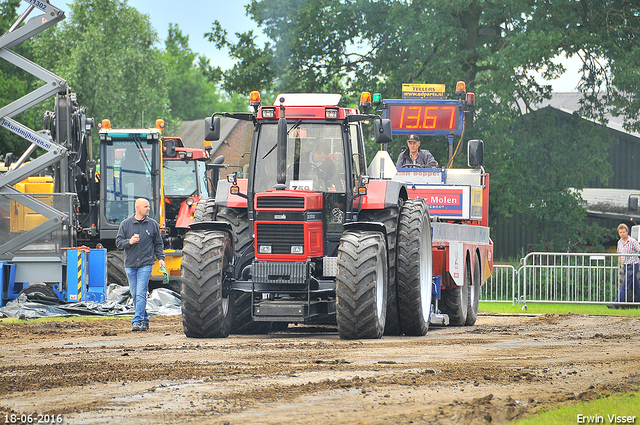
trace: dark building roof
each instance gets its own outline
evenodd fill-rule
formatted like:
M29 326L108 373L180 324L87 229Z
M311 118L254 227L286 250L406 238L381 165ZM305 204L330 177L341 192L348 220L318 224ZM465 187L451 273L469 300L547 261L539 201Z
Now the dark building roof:
M529 105L531 109L536 110L542 109L548 107L564 112L568 114L572 114L579 111L580 107L580 101L583 97L583 94L578 92L553 92L551 95L551 99L544 99L541 103ZM604 117L608 120L607 127L614 130L640 138L640 133L632 132L625 130L623 126L624 122L623 117L616 117L608 113ZM521 110L525 112L524 104L519 103Z
M177 136L181 138L185 147L196 148L204 148L204 119L199 120L193 120L183 121ZM233 130L238 123L238 120L226 118L221 118L221 125L220 138L218 141L212 142L212 156Z

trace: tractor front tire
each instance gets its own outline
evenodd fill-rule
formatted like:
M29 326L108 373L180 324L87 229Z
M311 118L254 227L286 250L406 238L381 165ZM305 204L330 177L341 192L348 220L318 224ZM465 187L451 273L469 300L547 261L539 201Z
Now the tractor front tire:
M379 210L362 210L359 216L361 221L376 222L384 223L387 234L387 248L389 265L388 270L387 311L384 335L401 335L402 332L398 310L397 285L397 268L398 230L399 212L400 206Z
M339 335L341 339L366 339L381 338L384 332L386 318L388 277L387 262L387 249L384 236L377 232L357 232L347 231L342 235L338 250L336 288L336 316Z
M229 236L226 232L214 231L189 231L184 240L181 273L182 288L181 290L183 329L186 336L196 338L222 338L227 337L231 329L232 309L230 308L229 295L222 289L226 275L225 268L232 262L233 254Z
M398 238L398 270L397 291L400 321L402 329L406 335L417 336L422 336L427 333L430 319L433 288L432 238L430 218L427 205L424 199L413 199L406 202L401 210Z

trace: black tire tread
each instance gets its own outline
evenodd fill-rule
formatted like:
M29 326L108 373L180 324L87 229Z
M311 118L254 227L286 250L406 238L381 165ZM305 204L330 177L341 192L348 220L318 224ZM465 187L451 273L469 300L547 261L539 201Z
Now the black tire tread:
M386 245L383 234L375 232L354 232L346 231L342 236L338 250L336 290L336 314L338 330L341 339L349 339L381 338L384 331L385 318L379 319L377 315L376 293L377 273L377 263L382 262L384 274L387 275ZM386 317L386 293L382 314ZM385 276L385 288L388 283Z
M477 319L478 313L478 309L480 290L482 275L481 271L480 260L478 256L474 254L474 267L472 285L469 289L469 300L467 316L465 323L466 326L473 326Z
M449 316L449 324L453 326L461 326L465 325L467 319L468 309L469 292L470 276L469 265L465 264L465 280L463 286L455 286L442 290L441 295L441 299L440 310Z
M198 223L208 221L212 221L216 219L216 209L215 198L200 198L197 204L194 212L194 216L193 223Z
M380 222L384 224L387 232L388 256L389 263L388 284L388 292L386 321L384 335L401 335L403 332L400 321L398 309L397 288L397 246L399 213L397 208L389 208L382 210L364 210L360 212L360 221L376 222Z
M227 233L218 231L196 230L187 232L184 242L181 271L182 287L181 291L183 327L186 337L203 338L214 338L227 337L229 333L230 323L229 313L226 317L223 307L223 291L224 267L231 259L232 254L230 241Z
M125 271L124 260L124 251L113 251L107 253L107 268L108 282L109 284L114 283L120 286L129 286L128 279Z
M420 264L421 230L423 226L427 226L429 232L431 231L428 207L424 199L412 199L405 202L401 212L398 236L398 267L397 292L399 315L402 328L406 335L417 336L422 336L427 333L429 326L429 318L430 310L426 313L428 318L425 322L422 307L420 276ZM425 254L431 256L431 244L426 248L430 251ZM432 276L432 270L428 272L428 276Z

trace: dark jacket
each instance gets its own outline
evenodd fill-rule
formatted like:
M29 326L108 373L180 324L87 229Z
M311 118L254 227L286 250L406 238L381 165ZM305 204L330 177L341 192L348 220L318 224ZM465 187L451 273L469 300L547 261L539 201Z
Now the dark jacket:
M418 157L416 159L416 165L423 166L421 167L429 168L437 166L437 162L433 155L427 150L419 149L418 153ZM412 165L413 163L409 153L409 149L405 148L399 156L396 164L396 168L404 168L405 165Z
M116 245L118 249L123 249L125 253L125 267L137 268L154 264L156 258L164 260L164 247L158 223L154 220L148 217L140 221L136 219L132 216L122 221L116 239ZM130 238L136 233L140 235L140 239L138 243L131 245L129 242Z

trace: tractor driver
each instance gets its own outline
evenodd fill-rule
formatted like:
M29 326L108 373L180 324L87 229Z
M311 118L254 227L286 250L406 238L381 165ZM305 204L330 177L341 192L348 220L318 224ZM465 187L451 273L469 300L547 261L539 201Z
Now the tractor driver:
M328 141L323 139L317 142L315 149L307 154L303 153L300 158L301 175L316 177L326 184L327 190L335 187L334 185L336 169L335 164L329 156L330 152L330 146Z
M420 145L420 141L418 135L413 134L408 137L407 144L408 148L405 148L400 154L396 164L396 168L404 168L408 166L415 166L425 168L431 168L438 167L438 163L432 154L427 150L423 150L419 149Z

